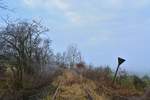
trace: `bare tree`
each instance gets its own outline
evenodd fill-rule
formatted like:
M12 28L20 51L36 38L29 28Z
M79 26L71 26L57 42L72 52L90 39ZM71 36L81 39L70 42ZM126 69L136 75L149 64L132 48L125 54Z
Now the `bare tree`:
M81 57L81 52L78 50L77 45L73 44L71 45L67 48L66 55L66 60L70 67L72 67L76 64L81 62L82 58Z
M2 0L0 0L0 8L2 9L6 9L7 7L4 3L4 1Z
M57 65L61 64L62 62L62 57L61 53L57 53L55 57L55 58Z
M55 61L58 66L62 68L66 68L67 63L66 62L66 53L64 52L62 53L58 52L55 56Z
M6 2L4 0L0 0L0 9L6 10L10 10L10 11L12 10L8 8L10 7L8 7Z
M8 6L7 0L0 0L0 10L3 10L11 12L15 12L15 8L12 8Z
M23 74L27 73L30 74L41 72L46 64L47 64L52 53L50 46L51 41L49 39L45 39L43 35L43 33L47 32L49 30L45 28L40 24L35 21L34 21L30 23L29 22L19 21L21 22L11 23L6 23L8 24L4 27L0 29L0 60L5 66L8 65L9 65L13 72L17 88L22 88L23 86L22 82Z

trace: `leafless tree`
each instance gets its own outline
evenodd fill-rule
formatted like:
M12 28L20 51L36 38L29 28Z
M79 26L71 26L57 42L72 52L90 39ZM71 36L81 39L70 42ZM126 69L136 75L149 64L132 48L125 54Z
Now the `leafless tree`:
M0 9L9 10L10 10L7 5L7 4L4 0L0 0Z
M13 72L13 75L16 81L16 84L17 88L21 88L23 87L22 82L23 74L27 73L30 74L37 73L43 71L45 65L48 64L50 56L51 56L52 52L50 48L50 45L51 41L50 40L45 38L43 34L44 33L48 31L48 29L43 27L41 24L34 21L30 23L31 22L18 21L20 22L10 23L6 23L8 24L4 27L0 29L0 61L6 66L10 65L9 66Z
M57 53L55 57L56 61L56 62L58 65L62 63L62 57L61 53Z
M10 11L11 12L15 12L15 8L10 8L7 3L7 0L0 0L0 10Z
M66 54L66 60L70 67L73 67L74 64L80 63L82 59L81 56L81 52L80 52L75 44L70 45L67 49Z

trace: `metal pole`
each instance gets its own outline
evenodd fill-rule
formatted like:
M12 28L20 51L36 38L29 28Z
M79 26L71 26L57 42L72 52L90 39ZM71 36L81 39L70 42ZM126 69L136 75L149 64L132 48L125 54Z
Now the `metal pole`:
M113 85L115 83L117 75L119 68L120 65L118 64L115 74L114 78L113 79Z

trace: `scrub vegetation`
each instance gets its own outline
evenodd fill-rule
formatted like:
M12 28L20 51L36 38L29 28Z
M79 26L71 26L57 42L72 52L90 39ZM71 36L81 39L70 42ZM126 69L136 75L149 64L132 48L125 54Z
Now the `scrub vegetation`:
M135 98L141 98L141 100L148 100L150 96L149 97L150 77L147 75L141 77L134 75L129 74L126 70L119 69L119 72L115 84L112 83L114 75L114 73L109 66L102 66L98 67L91 65L86 64L82 57L81 53L77 47L77 46L73 44L68 47L63 53L55 53L51 47L51 41L46 34L50 31L46 27L42 26L39 22L33 21L29 22L25 21L16 21L14 22L9 22L2 26L0 32L0 75L0 99L3 100L42 100L40 99L47 100L125 100L129 100Z
M71 44L66 50L61 52L55 53L52 47L52 42L48 36L49 30L48 28L43 26L40 22L34 20L32 21L19 20L11 21L5 20L5 24L0 26L0 100L150 100L150 76L146 75L142 77L128 73L125 69L119 69L115 82L113 84L113 79L115 74L113 70L108 66L100 66L88 65L84 60L82 56L80 51L75 44ZM4 3L3 5L3 0L0 0L0 10L8 10L8 8ZM99 59L104 59L102 58L96 58Z

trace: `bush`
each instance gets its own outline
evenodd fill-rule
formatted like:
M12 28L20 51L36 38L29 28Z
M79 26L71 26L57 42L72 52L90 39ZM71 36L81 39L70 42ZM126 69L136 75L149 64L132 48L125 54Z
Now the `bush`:
M136 89L140 91L141 91L142 89L143 91L146 86L146 84L142 79L135 75L133 75L133 83Z
M110 68L111 67L106 66L106 67L91 68L90 68L85 71L84 70L83 76L96 82L102 84L106 85L111 84L112 78L112 72ZM108 84L105 84L106 83Z
M150 77L147 75L146 75L142 77L142 80L146 83L146 87L150 87Z

